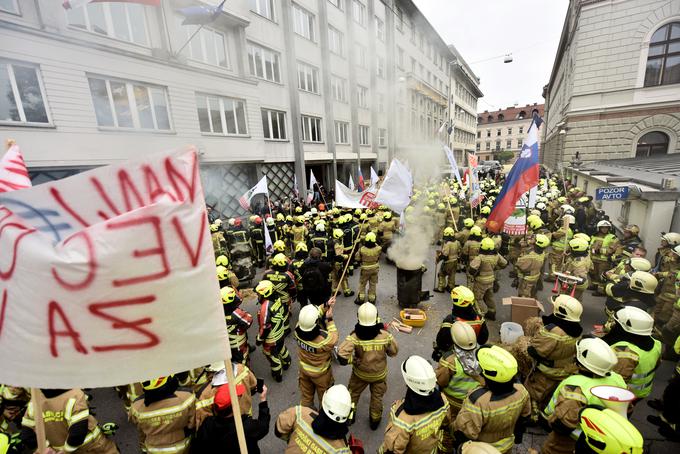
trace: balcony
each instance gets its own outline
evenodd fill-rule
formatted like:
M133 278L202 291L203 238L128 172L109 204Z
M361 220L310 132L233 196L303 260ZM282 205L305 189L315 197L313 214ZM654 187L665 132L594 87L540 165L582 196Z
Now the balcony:
M416 77L414 73L410 72L406 74L406 85L408 89L413 90L427 97L438 104L447 107L447 95L442 93L437 89L426 82Z

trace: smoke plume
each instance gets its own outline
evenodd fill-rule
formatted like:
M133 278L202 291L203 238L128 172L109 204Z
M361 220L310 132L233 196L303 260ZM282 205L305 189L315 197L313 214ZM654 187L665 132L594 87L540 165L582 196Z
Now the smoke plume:
M430 221L430 217L423 214L423 210L427 199L421 198L415 205L413 210L407 217L403 234L395 238L387 252L388 257L396 263L397 267L408 270L414 270L420 268L427 260L430 252L431 242L435 232L434 226ZM403 216L407 216L404 212Z

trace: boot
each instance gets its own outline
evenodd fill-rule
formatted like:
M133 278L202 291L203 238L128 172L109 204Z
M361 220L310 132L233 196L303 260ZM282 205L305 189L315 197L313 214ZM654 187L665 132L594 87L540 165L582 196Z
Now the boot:
M663 411L664 407L663 402L661 399L654 399L650 400L647 400L646 403L649 407L655 410L659 411Z
M434 292L440 293L444 293L444 289L441 287L436 287L435 289L434 287Z
M369 424L370 429L374 431L377 430L381 422L381 419L376 420L370 419Z
M495 312L487 311L485 315L485 317L487 320L494 321L496 320L496 314Z
M359 305L363 304L363 299L360 294L354 301L354 304Z
M355 292L351 290L345 290L344 292L344 296L346 297L350 297L356 294L355 293Z
M272 376L277 383L281 383L282 381L282 376L281 372L272 372Z

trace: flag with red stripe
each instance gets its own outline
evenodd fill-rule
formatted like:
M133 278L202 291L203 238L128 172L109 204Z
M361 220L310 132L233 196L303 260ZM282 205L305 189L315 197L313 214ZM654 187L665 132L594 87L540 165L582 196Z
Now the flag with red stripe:
M32 186L31 182L23 156L18 145L12 144L0 162L0 192L6 192L21 189L28 188Z

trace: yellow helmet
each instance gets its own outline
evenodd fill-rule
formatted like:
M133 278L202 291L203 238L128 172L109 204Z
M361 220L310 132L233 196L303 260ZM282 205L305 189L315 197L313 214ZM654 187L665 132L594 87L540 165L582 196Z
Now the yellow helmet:
M494 241L490 238L483 238L481 242L481 244L480 249L486 251L492 251L495 249L495 245Z
M470 230L470 235L473 236L480 236L482 235L482 231L480 227L475 225Z
M278 253L271 259L271 263L273 266L284 267L287 265L287 260L286 256L282 253Z
M226 286L220 290L221 294L222 303L225 304L231 304L235 302L237 298L237 294L236 290L232 287L230 286Z
M225 255L219 255L215 260L217 266L222 266L226 267L229 265L229 261L227 256Z
M449 199L449 203L452 205L456 205L458 203L458 199L456 197L452 196Z
M299 242L296 244L295 251L295 252L299 252L301 251L308 252L308 248L306 244L303 242Z
M474 220L471 218L465 218L463 222L465 228L470 228L474 226Z
M383 219L388 220L390 220L392 217L392 213L389 211L385 211L383 215Z
M535 243L538 247L545 248L549 246L550 244L550 240L546 235L542 234L537 234L535 237Z
M218 226L217 224L213 223L211 224L210 225L210 231L213 232L217 232L219 227Z
M258 283L254 291L265 298L267 298L272 295L274 289L274 285L271 281L267 280L263 280Z
M7 454L10 448L10 441L8 435L4 434L5 433L0 433L0 454Z
M446 237L453 237L455 234L455 232L453 228L451 227L446 227L443 232L443 236Z
M281 213L277 213L276 218L277 221L285 221L285 216Z
M298 214L303 212L303 211L302 207L298 206L294 209L295 213L299 213Z
M486 378L493 381L501 383L506 383L513 379L517 373L518 369L518 365L516 359L506 350L496 345L489 347L482 347L477 352L477 358L482 371L482 375Z
M278 240L273 243L273 250L276 252L284 252L285 250L285 244L282 240Z
M434 207L435 205L436 204L434 199L429 199L427 203L427 206L430 207Z
M461 307L466 307L471 305L474 301L474 293L468 287L464 286L457 286L452 289L451 293L451 297L453 305Z
M165 385L172 376L172 375L168 376L160 377L158 378L149 380L142 382L142 386L145 391L155 390Z
M627 419L611 409L602 409L587 407L580 413L580 426L586 443L594 452L604 454L618 454L622 453L631 454L642 454L644 441L642 436L636 427Z
M338 239L343 238L344 234L344 232L340 229L334 229L333 231L333 235L334 239Z
M490 214L491 210L492 209L488 206L484 206L480 209L480 213L483 215L487 215Z
M377 240L376 234L373 232L368 232L365 237L365 242L368 242L375 243Z
M533 230L537 230L543 227L545 225L544 224L540 217L535 215L532 215L527 218L528 223L530 228Z
M440 203L437 205L437 209L442 211L445 210L446 207L444 203Z
M584 240L589 243L590 243L591 239L589 235L588 235L584 233L580 232L575 234L574 234L573 238L579 238Z
M360 208L356 208L354 212L355 217L356 216L360 216L362 213L362 209Z
M227 279L228 277L228 269L225 267L220 265L216 267L216 275L218 279L218 281L223 281Z
M583 252L588 250L589 244L588 242L581 238L573 238L573 239L569 241L569 246L571 250L578 252Z

